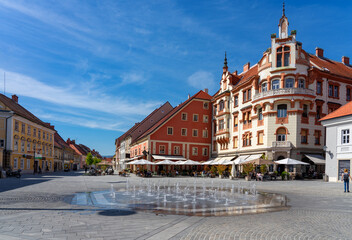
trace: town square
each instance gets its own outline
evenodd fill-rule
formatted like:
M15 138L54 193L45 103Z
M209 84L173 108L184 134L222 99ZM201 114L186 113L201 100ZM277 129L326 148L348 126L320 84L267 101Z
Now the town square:
M235 0L213 1L84 1L80 0L58 1L0 0L0 21L4 27L0 37L0 74L0 190L0 239L265 239L352 239L352 196L350 192L352 148L352 65L350 60L352 31L347 29L352 23L350 2L311 1L241 1Z

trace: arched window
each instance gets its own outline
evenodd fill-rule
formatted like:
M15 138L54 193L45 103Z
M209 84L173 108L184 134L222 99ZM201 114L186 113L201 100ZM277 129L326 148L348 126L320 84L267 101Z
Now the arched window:
M265 81L263 84L262 82L261 88L262 92L266 92L267 90L267 84Z
M286 141L286 137L287 133L285 128L280 128L278 129L277 130L277 141Z
M219 111L222 111L224 108L224 102L222 99L219 104Z
M285 104L280 104L279 106L278 104L277 111L277 117L279 118L283 118L287 116L287 105Z
M279 89L279 87L280 81L278 80L273 80L272 83L272 89Z
M291 48L287 46L283 46L278 48L277 49L277 67L289 66L290 49Z
M294 79L293 78L289 78L285 80L285 88L293 88L294 86Z
M304 79L300 79L298 83L298 87L301 88L305 88L305 80Z

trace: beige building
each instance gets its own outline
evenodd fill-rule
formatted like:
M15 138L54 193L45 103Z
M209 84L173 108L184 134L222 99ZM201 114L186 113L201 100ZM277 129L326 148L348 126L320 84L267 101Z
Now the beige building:
M252 66L248 63L244 65L242 74L228 71L226 55L219 90L213 97L213 157L239 157L243 159L251 159L260 157L264 154L269 160L279 160L288 157L308 162L312 165L302 169L303 174L311 168L323 172L325 163L323 155L324 137L324 128L318 120L325 115L351 100L352 78L352 68L347 57L343 57L341 62L337 62L324 57L323 50L317 47L315 55L307 53L302 47L302 43L296 40L296 30L288 31L288 20L283 11L283 15L279 22L279 35L271 34L271 45L263 54L259 62Z
M14 94L11 99L0 93L0 109L6 111L10 111L14 112L11 116L6 118L6 122L0 125L5 127L5 136L6 141L3 153L3 162L2 164L5 169L10 167L14 170L20 169L24 172L31 172L36 171L40 168L44 171L53 171L54 162L53 158L54 146L54 135L55 131L53 126L48 123L43 122L19 104L18 103L18 97Z

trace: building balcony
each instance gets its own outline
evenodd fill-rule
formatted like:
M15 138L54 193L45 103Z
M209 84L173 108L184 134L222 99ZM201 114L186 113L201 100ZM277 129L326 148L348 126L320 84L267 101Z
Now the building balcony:
M275 148L291 148L292 145L290 141L275 141L273 142L272 143L272 147Z
M310 95L315 96L315 92L314 91L310 89L298 88L280 88L282 89L278 89L270 90L256 94L253 96L253 100L257 100L262 98L279 96L284 95L293 95L297 94L304 95Z

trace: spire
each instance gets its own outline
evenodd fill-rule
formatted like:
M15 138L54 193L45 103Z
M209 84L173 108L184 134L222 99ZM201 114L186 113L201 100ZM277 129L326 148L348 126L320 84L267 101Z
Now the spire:
M226 52L225 50L225 55L224 64L224 68L225 68L229 67L227 65L227 59Z
M285 2L283 0L283 16L285 16Z

